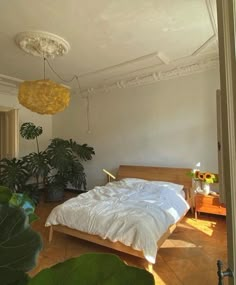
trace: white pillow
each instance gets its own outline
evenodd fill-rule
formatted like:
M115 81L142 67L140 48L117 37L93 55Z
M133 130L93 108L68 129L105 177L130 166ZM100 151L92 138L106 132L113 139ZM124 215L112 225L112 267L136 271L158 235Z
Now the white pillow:
M151 183L157 186L164 187L165 187L170 190L172 190L176 192L181 194L184 188L184 185L178 184L172 182L162 181L151 181Z
M126 183L127 184L131 185L135 183L146 182L150 182L147 180L136 178L123 178L125 179L120 180Z
M120 181L123 181L126 185L131 186L138 183L138 184L142 184L143 183L147 185L150 183L150 185L160 187L165 187L178 193L182 193L184 186L182 185L171 182L163 181L152 181L136 178L125 178Z

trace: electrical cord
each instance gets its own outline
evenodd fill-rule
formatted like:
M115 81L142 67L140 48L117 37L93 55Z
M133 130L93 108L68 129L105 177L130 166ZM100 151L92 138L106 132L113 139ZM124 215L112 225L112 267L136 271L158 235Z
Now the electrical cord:
M67 80L61 77L54 69L51 65L46 57L43 57L44 61L44 78L45 80L46 68L45 63L47 63L51 71L62 81L66 83L69 83L73 81L73 80L77 80L76 81L78 85L79 93L82 93L81 85L80 84L78 75L74 75L70 80ZM89 134L91 133L90 124L90 100L89 95L83 97L81 98L85 98L87 103L86 111L87 123L87 133Z

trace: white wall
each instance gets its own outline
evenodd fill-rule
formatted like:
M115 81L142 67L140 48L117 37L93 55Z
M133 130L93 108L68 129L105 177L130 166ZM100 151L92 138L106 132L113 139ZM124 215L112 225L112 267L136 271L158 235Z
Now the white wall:
M93 160L85 163L88 183L88 188L105 183L105 176L102 167L115 172L120 164L186 167L194 167L197 162L201 162L201 170L218 171L217 161L216 94L216 90L219 86L219 77L218 70L210 70L210 71L148 85L92 95L90 102L90 111L91 133L87 133L86 106L86 100L76 95L72 96L72 101L68 109L53 117L53 137L73 138L82 143L87 143L95 148L96 155Z
M52 137L52 116L46 115L41 115L32 112L21 105L20 105L18 101L17 96L11 95L0 94L0 106L13 108L15 109L19 109L19 119L20 125L25 122L32 122L38 126L42 126L43 128L43 133L39 138L40 151L47 147L49 141ZM36 151L36 146L35 142L30 140L26 140L20 137L19 144L19 156L22 156L30 152L35 151Z

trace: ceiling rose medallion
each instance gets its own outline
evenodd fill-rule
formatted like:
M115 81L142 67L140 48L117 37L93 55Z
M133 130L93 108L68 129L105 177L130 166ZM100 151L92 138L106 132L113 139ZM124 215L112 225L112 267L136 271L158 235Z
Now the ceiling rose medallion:
M28 32L24 32L17 34L15 40L17 45L25 52L34 56L41 56L44 60L44 80L39 80L25 81L21 83L19 87L18 98L20 104L34 112L41 114L54 114L58 112L62 111L69 105L70 97L70 93L69 89L53 81L45 79L45 64L46 58L53 58L56 56L62 56L68 52L70 48L69 43L62 38L56 35L47 32L33 31Z
M66 54L67 54L70 49L70 45L66 40L61 37L51 33L40 31L25 31L27 32L22 32L17 34L15 40L15 41L19 48L20 48L27 53L32 55L35 56L39 56L48 58L52 58L56 56L62 56Z

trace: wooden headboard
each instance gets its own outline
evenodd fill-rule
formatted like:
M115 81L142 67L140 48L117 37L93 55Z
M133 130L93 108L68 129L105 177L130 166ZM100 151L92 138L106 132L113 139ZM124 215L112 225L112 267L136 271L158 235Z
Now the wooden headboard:
M139 178L141 179L157 181L157 180L171 182L183 185L185 189L190 189L192 186L192 178L186 174L190 172L191 172L192 169L188 168L180 168L158 167L140 166L124 165L120 165L117 175L117 180L120 180L124 178Z

